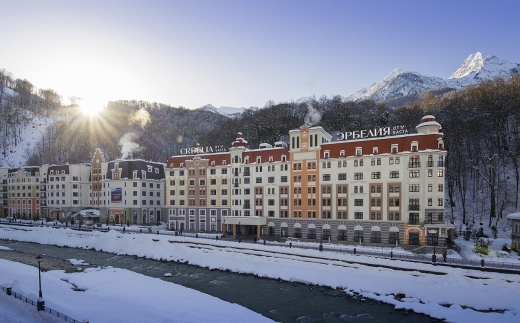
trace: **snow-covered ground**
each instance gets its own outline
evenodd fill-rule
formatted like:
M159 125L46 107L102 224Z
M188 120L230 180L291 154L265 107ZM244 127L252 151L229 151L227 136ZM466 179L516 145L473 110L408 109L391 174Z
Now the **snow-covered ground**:
M248 322L273 322L268 319L239 305L229 303L208 295L185 287L135 273L128 270L108 267L106 268L88 268L82 272L67 274L62 271L51 271L42 273L42 288L45 305L79 321L86 320L90 322L211 322L218 318L226 317L226 322L243 322L246 317ZM0 266L2 270L1 284L5 285L10 281L14 291L34 300L38 299L38 275L35 267L0 259ZM5 322L12 322L4 316L6 311L10 317L21 318L18 322L26 322L47 321L48 314L39 316L34 306L30 308L21 306L22 302L12 297L8 298L4 296L0 300L0 321ZM230 318L228 313L235 313ZM11 305L17 305L14 309Z
M520 275L493 273L401 261L327 252L248 244L224 241L213 241L184 237L122 233L114 231L106 232L81 232L68 229L57 229L42 227L16 227L0 225L0 238L84 248L93 248L104 251L160 259L188 262L194 265L292 281L315 284L344 289L346 293L358 293L363 296L392 304L399 309L408 309L450 322L520 322ZM120 285L128 285L129 280L134 282L134 277L121 280L112 280L119 272L123 276L132 274L124 270L111 268L107 269L93 269L73 274L66 274L56 271L45 273L44 279L65 278L70 282L87 291L79 294L87 295L110 316L110 311L119 312L111 307L110 302L97 302L107 293L112 292L111 297L131 293L120 289ZM136 298L140 299L157 295L154 299L166 298L170 295L162 289L150 289L149 292L140 292ZM66 315L76 313L78 306L59 303ZM2 274L0 284L13 282L16 271L6 280ZM105 282L106 288L99 292L101 287L96 284L97 278ZM191 248L196 243L204 243L198 248ZM372 265L387 266L397 268L376 267ZM90 305L83 303L82 308Z

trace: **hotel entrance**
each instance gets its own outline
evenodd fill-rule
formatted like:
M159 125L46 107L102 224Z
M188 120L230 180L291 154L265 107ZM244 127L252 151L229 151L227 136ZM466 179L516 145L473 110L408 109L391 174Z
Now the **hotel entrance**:
M262 231L262 227L266 225L266 219L262 217L248 216L223 216L223 231L227 233L226 236L235 238L248 239L260 238L260 235Z

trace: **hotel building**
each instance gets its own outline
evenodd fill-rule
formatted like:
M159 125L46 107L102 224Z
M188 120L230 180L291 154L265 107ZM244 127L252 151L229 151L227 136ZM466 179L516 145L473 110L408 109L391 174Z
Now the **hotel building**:
M263 144L257 149L247 149L247 142L240 133L228 152L210 153L211 147L188 149L187 154L169 157L166 168L166 202L168 227L174 230L225 231L234 235L262 235L294 237L303 239L363 241L377 243L432 244L439 237L445 237L452 226L444 220L444 178L446 153L441 128L433 116L425 116L416 128L417 133L409 134L402 129L384 128L340 134L340 138L334 138L322 128L304 126L289 132L289 147L285 143Z

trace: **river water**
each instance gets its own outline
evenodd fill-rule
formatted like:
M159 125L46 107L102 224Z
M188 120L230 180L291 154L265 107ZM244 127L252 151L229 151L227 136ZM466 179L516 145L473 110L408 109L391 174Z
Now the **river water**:
M109 253L39 244L0 240L0 246L5 246L18 251L35 255L42 254L63 259L81 259L88 263L100 266L111 266L130 270L144 275L161 279L191 288L229 302L239 304L278 322L295 322L300 323L323 322L390 322L417 323L438 321L428 317L410 312L396 311L393 306L357 297L349 297L341 290L335 290L329 288L281 281L215 270L211 270L181 263L171 262L164 262L131 256L116 255ZM172 277L164 277L164 273L172 273ZM224 322L225 318L217 319Z

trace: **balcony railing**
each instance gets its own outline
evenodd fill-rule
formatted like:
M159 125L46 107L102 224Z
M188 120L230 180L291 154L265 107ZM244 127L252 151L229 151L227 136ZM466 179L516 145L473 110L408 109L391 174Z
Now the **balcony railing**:
M444 161L438 161L437 166L438 167L444 167Z
M420 205L415 205L416 204L412 205L408 205L408 210L412 211L416 211L420 210Z
M421 167L421 163L419 162L409 162L408 164L408 168L419 168Z

